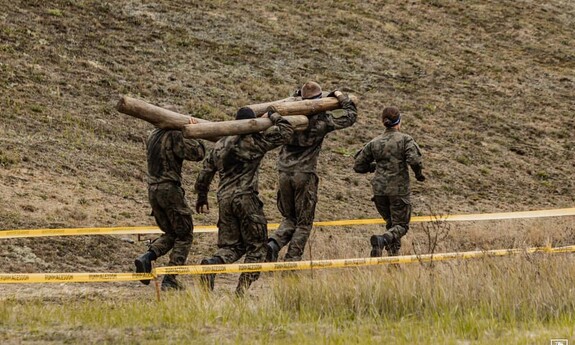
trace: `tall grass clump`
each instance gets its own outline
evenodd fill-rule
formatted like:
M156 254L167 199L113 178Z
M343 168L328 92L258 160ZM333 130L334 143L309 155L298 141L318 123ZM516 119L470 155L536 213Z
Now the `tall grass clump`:
M196 281L192 281L187 291L162 293L159 302L150 289L140 289L140 293L115 298L91 294L69 298L48 296L25 300L4 295L0 307L0 337L28 342L51 340L57 343L118 344L269 344L377 344L384 341L395 344L456 344L473 342L479 344L507 343L514 344L539 343L558 337L569 338L575 334L575 259L572 254L562 255L526 255L504 258L486 258L474 261L444 262L432 266L424 264L300 272L282 272L264 275L245 298L237 298L228 285L217 286L215 293L206 293L197 288Z
M272 287L276 303L281 310L297 315L304 314L311 318L330 318L351 320L365 318L383 318L390 321L407 319L422 320L436 320L441 323L465 322L469 319L490 319L506 323L542 322L575 319L575 265L572 256L543 256L533 255L510 258L486 258L478 261L445 263L432 267L420 265L395 267L382 267L365 270L347 270L316 273L313 279L302 279L295 276L276 279ZM466 326L462 323L460 332L465 333Z

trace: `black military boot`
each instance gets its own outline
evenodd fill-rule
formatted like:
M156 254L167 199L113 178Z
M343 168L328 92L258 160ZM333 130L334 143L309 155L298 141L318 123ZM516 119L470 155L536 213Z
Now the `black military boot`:
M280 248L278 244L275 240L271 239L267 242L266 246L267 246L266 262L277 262L278 260Z
M168 275L164 275L161 286L161 290L163 291L174 290L184 290L185 288L176 278L176 276L171 274L166 274Z
M385 248L388 254L388 256L398 256L401 248L401 240L394 240L389 244L385 247Z
M151 273L152 267L152 266L151 262L157 258L156 254L152 251L147 252L136 259L135 259L134 263L136 267L136 272L139 273ZM150 281L151 280L141 280L139 281L145 285L149 285Z
M214 290L215 282L215 274L204 274L200 275L200 285L207 291L212 291ZM213 257L205 259L207 258L201 260L201 265L211 265L224 264L224 261L219 257Z
M393 236L391 233L387 232L382 235L372 235L370 239L370 241L372 248L370 254L371 257L381 257L382 255L383 249L390 244L393 240Z
M240 275L238 284L235 292L237 297L243 297L251 285L256 279L255 272L252 272L248 273L243 273Z

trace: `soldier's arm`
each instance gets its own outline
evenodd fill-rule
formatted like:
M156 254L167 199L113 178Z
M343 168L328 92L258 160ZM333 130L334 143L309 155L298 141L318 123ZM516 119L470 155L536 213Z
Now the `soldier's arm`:
M358 173L366 173L375 171L375 166L374 157L372 151L371 144L367 144L363 149L356 154L355 158L354 171Z
M205 146L201 140L191 139L184 138L181 131L171 131L172 149L175 155L180 158L185 160L192 161L200 161L204 159L206 151Z
M266 152L282 145L288 142L291 138L294 131L294 126L290 123L280 115L276 113L274 113L268 116L274 125L263 132L263 139L260 144L261 149Z
M411 167L415 174L416 179L421 182L425 180L425 177L422 172L423 168L421 151L419 147L415 141L411 137L407 137L405 147L406 161L410 167Z
M344 113L342 116L336 117L329 113L328 112L329 126L330 131L346 128L352 126L356 122L357 118L357 109L355 105L347 95L339 91L335 91L334 93L340 103L342 110L343 108Z
M183 139L184 149L184 159L191 161L199 161L203 160L205 156L206 150L204 143L200 140L190 139Z
M195 190L198 194L202 193L207 194L210 185L217 171L217 168L215 164L215 148L211 151L203 162L203 166L196 180L195 186Z
M217 171L217 168L215 164L215 149L212 149L208 156L206 158L203 163L203 167L198 176L195 185L195 190L198 195L196 203L196 213L209 213L209 208L208 199L207 195L209 190L210 185Z

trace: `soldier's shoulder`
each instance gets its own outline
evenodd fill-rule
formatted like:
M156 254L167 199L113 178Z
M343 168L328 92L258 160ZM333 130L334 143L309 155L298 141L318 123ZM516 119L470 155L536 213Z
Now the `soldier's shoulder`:
M406 141L415 141L413 137L410 135L406 133L401 132L401 133L403 137Z
M378 142L384 139L386 135L385 134L385 133L381 134L380 134L372 139L370 142L370 143L374 142Z
M406 133L402 132L398 132L398 134L405 138L409 138L412 139L412 136Z

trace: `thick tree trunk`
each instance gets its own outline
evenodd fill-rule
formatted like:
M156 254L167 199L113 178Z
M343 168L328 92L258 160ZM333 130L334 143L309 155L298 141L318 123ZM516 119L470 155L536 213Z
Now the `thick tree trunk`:
M299 97L287 97L289 98L282 99L275 101L265 103L248 105L245 107L248 107L252 109L256 115L258 117L264 114L268 111L269 106L279 103L288 102L298 101L302 99Z
M177 113L148 103L144 101L132 98L127 96L122 96L116 106L116 109L120 112L146 121L159 128L166 129L172 129L183 130L185 126L190 124L190 116ZM195 118L198 123L210 123L210 121L197 118ZM210 138L206 137L205 139L214 142L216 142L220 137L214 137Z
M283 102L274 104L269 106L269 109L282 115L282 116L299 115L304 115L308 116L322 112L341 108L338 100L334 97L325 97L325 98L309 100L303 100L291 102ZM356 96L350 95L351 100L356 104L358 100Z
M253 133L262 131L272 126L272 121L268 118L257 118L253 119L237 120L228 121L201 123L190 125L186 125L183 130L184 137L189 138L203 139L217 137ZM308 125L308 120L306 116L288 116L284 118L294 125L296 131L302 131L306 129Z
M190 116L184 115L150 104L144 101L132 98L127 96L122 96L117 104L116 108L119 112L138 118L142 119L150 123L159 128L166 129L181 129L186 125L190 124ZM209 122L209 121L197 118L195 119L200 123Z

